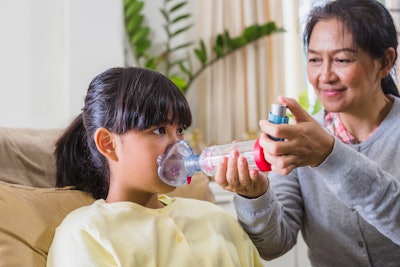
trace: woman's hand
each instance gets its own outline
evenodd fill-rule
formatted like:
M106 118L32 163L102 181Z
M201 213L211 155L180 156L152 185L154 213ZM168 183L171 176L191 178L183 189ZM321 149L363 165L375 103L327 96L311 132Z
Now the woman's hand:
M248 164L246 158L241 156L239 158L239 153L236 151L232 151L228 157L223 158L223 159L218 167L216 174L214 178L217 183L225 190L231 191L248 198L255 198L260 196L266 192L268 188L269 183L267 178L261 173L256 170L248 170Z
M289 98L281 97L278 98L278 102L285 105L291 111L295 118L297 124L275 124L271 123L267 120L260 120L260 126L263 133L260 138L260 144L264 150L264 158L271 164L272 170L282 175L287 175L294 169L301 166L317 166L322 163L331 152L333 148L334 138L330 135L304 110L301 107L297 101ZM272 141L267 135L285 139L285 141Z

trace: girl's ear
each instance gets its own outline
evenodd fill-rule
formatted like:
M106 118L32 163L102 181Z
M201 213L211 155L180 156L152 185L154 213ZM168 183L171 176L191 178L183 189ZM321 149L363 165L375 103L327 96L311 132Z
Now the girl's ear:
M118 159L115 148L114 139L115 138L114 134L107 129L102 127L101 127L96 130L94 137L94 141L99 152L103 155L109 160L118 161Z

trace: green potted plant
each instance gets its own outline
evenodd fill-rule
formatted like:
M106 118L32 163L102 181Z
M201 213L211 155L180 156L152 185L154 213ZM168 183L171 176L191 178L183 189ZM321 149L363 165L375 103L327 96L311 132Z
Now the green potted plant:
M124 8L125 26L131 50L137 66L148 68L161 72L169 78L181 89L183 93L186 93L195 79L207 68L211 66L219 60L255 41L272 34L282 32L282 28L277 27L275 23L271 21L261 25L257 24L251 25L244 29L241 35L232 37L228 30L226 30L215 37L215 42L212 47L212 51L207 51L204 41L199 39L196 46L195 41L185 42L175 46L170 45L180 36L192 28L193 24L187 24L176 29L176 26L188 23L191 14L183 11L188 2L184 0L163 0L163 6L159 9L165 22L163 26L167 39L162 51L155 54L149 51L154 51L151 39L152 29L146 25L146 18L143 13L143 8L146 2L142 0L124 0ZM199 67L195 69L191 58L195 58L199 63Z

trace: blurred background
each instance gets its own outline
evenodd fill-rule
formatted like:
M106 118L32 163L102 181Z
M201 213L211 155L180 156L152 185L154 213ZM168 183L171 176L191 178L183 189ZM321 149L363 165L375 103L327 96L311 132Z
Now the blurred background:
M8 127L21 127L54 128L65 127L80 111L88 85L93 77L108 68L116 66L136 65L126 33L124 7L124 0L21 0L17 1L0 0L0 82L0 125ZM191 0L181 9L192 16L184 23L190 24L192 28L181 34L176 42L191 41L196 44L202 39L211 53L211 48L217 34L229 30L231 36L239 36L246 26L274 21L277 26L284 28L285 32L272 34L260 39L233 53L203 71L193 82L186 93L194 115L194 123L189 132L194 130L205 143L219 143L244 138L258 129L258 120L265 117L278 94L283 94L294 97L307 87L304 76L303 59L299 23L302 15L311 6L311 1L295 1L291 0L277 1L210 0L196 1ZM165 4L163 0L144 1L144 21L151 29L150 37L154 53L160 52L164 48L167 37L163 27L164 19L159 9Z

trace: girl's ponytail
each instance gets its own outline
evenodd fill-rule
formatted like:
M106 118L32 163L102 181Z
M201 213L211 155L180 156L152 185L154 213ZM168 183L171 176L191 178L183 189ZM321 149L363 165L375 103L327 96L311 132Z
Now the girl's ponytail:
M84 126L82 113L75 118L75 119L64 132L57 142L55 150L57 177L56 187L70 186L74 186L78 189L92 194L95 199L107 197L108 184L101 184L105 183L105 179L98 177L101 175L94 166L88 146L87 134Z

